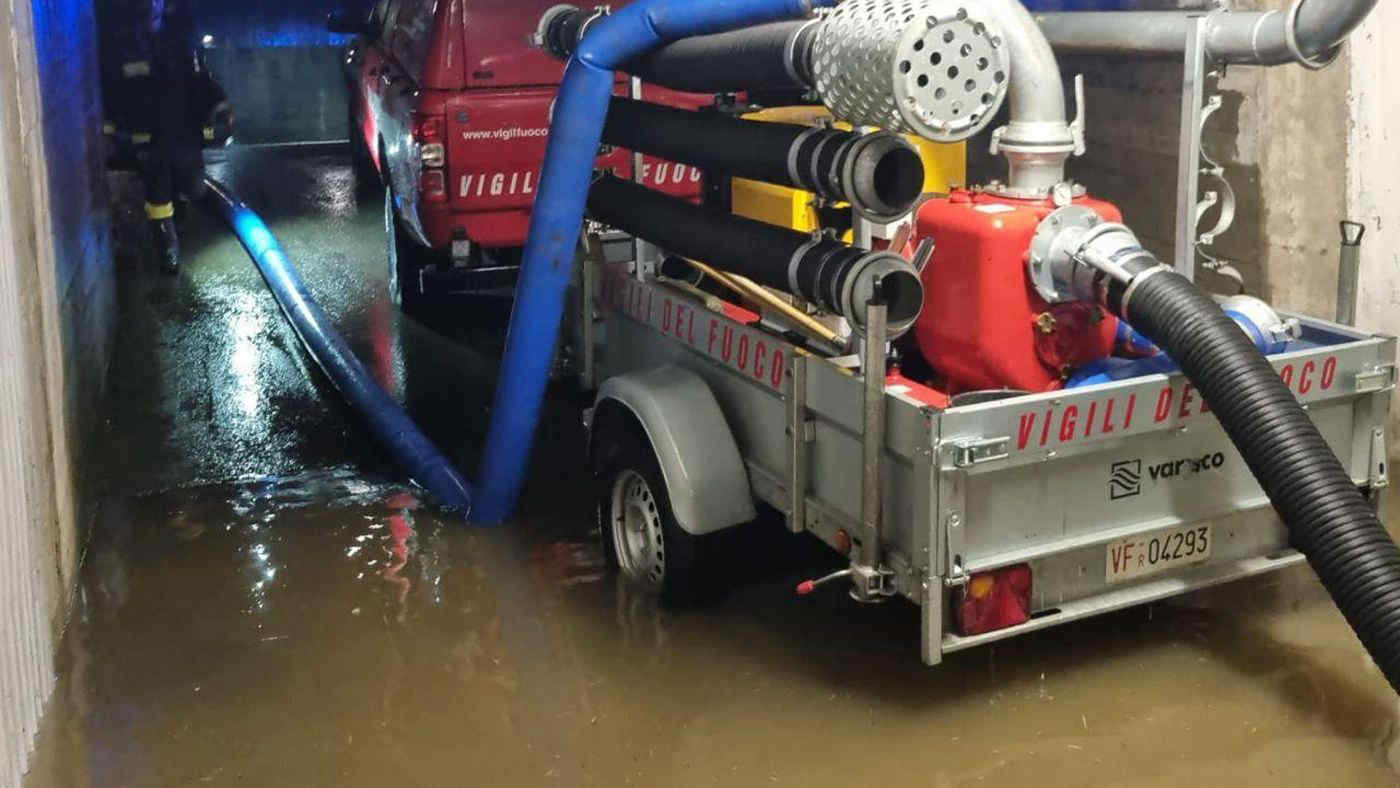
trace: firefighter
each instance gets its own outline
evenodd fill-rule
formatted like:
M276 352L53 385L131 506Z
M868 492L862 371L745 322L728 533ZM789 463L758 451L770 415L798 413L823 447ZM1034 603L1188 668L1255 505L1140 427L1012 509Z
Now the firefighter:
M193 18L181 0L104 0L99 17L103 92L107 120L103 128L113 141L117 160L135 164L145 190L145 208L163 272L173 274L179 270L179 243L175 220L175 200L181 196L193 200L204 196L202 147L219 136L216 127L231 124L232 115L223 94L195 53Z

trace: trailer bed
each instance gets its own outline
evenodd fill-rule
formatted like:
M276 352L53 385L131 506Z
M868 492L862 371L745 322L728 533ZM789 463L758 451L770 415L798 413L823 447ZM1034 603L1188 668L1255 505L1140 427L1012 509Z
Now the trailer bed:
M916 382L894 375L887 379L882 464L882 556L899 594L922 607L922 657L931 666L952 651L1302 563L1263 492L1206 404L1182 375L1152 375L1078 389L1023 395L961 407ZM651 276L637 277L627 262L596 262L588 275L603 318L597 350L598 379L670 364L692 371L710 387L740 448L754 497L783 513L792 531L808 531L834 548L848 548L860 530L863 378L840 364L804 351L762 324L758 315L726 302L697 297ZM1395 381L1396 340L1302 317L1303 338L1270 360L1307 409L1357 485L1373 492L1386 485L1386 422ZM1032 617L1025 623L977 635L958 635L950 604L971 575L1017 564L1029 564L1033 576Z

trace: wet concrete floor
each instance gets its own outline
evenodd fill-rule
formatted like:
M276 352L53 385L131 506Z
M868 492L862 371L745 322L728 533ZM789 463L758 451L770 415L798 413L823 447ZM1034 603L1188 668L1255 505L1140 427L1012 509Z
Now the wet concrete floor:
M938 669L920 666L915 612L909 606L860 607L838 592L795 598L792 583L830 566L830 557L805 539L759 528L738 542L733 593L698 610L661 610L606 571L591 531L574 394L557 393L519 517L508 527L485 531L436 515L405 488L302 352L241 249L214 221L193 214L186 233L187 265L177 280L165 280L133 261L123 263L122 336L114 374L109 495L87 553L77 608L60 656L61 679L42 731L29 786L690 785L1395 785L1400 764L1400 706L1306 568L953 655ZM380 193L355 193L342 153L259 150L230 152L210 166L266 218L362 358L463 468L472 469L489 401L498 308L456 303L431 316L439 332L399 316L386 299Z

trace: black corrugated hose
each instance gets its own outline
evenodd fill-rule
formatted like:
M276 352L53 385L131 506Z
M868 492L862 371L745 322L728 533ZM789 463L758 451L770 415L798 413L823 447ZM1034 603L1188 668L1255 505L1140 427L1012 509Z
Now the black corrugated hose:
M924 164L917 150L901 136L885 132L862 134L793 124L764 122L731 117L715 112L694 112L621 97L613 97L603 132L603 142L672 161L691 164L712 173L717 172L811 191L828 200L850 202L872 220L890 222L909 213L921 194L925 178Z
M623 70L652 84L674 89L701 93L776 90L807 90L811 83L810 50L817 29L808 19L759 25L721 33L690 37L670 42L626 65ZM547 52L565 61L575 50L588 22L596 13L590 9L572 9L550 16L541 42Z
M698 206L607 174L596 179L590 190L587 205L589 217L661 246L672 253L706 262L717 268L752 279L760 284L793 293L830 311L844 315L859 325L863 319L855 312L864 301L854 295L858 283L873 271L882 270L884 293L890 300L888 312L891 331L902 331L917 317L923 305L923 288L914 268L899 256L887 251L868 251L825 236L818 237L714 209Z
M1179 363L1184 373L1201 392L1289 529L1293 546L1304 554L1356 634L1393 687L1400 693L1400 552L1368 502L1288 387L1237 325L1187 279L1168 269L1158 269L1135 280L1125 309L1121 308L1123 288L1110 293L1110 306Z

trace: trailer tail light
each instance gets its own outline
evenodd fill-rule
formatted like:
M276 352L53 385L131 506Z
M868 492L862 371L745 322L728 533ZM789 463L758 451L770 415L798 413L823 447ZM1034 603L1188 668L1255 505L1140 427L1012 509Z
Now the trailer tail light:
M1032 583L1032 573L1029 564L1019 564L991 571L974 574L959 592L956 607L958 628L961 635L976 635L1022 624L1030 618L1030 602Z
M422 198L426 203L437 204L444 204L448 202L448 197L444 172L440 169L423 171L420 178L420 193Z

